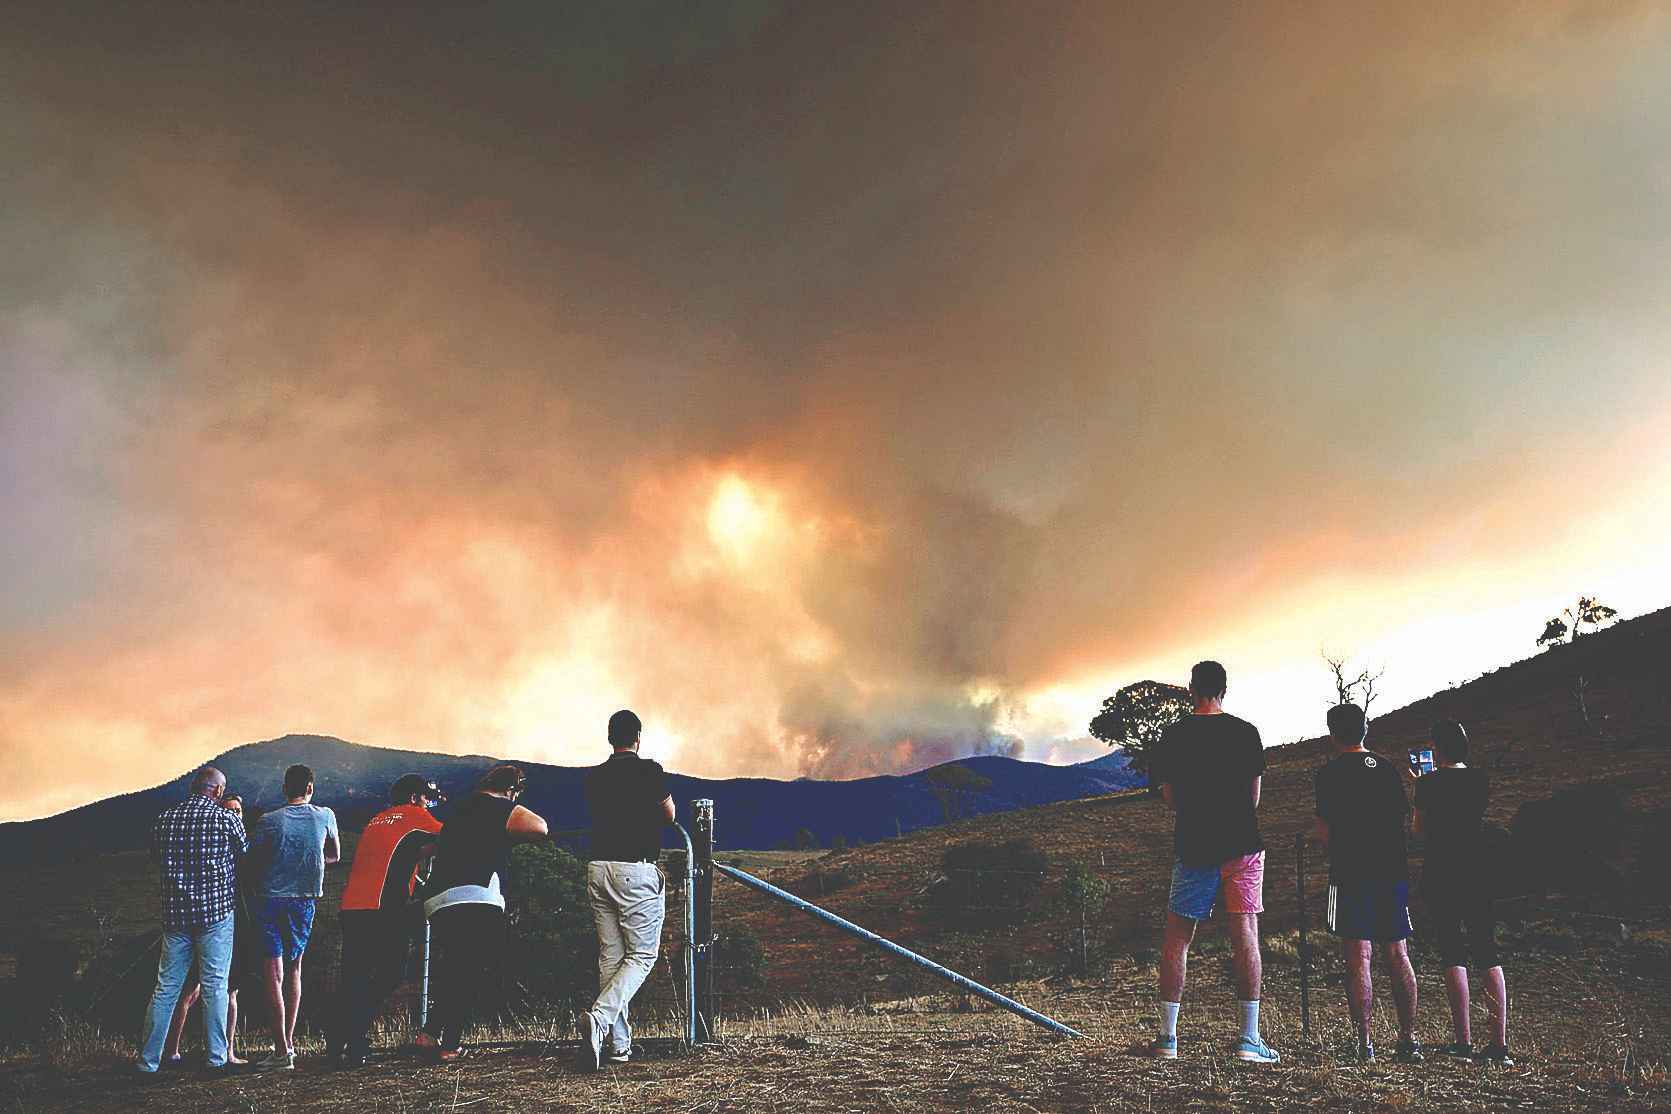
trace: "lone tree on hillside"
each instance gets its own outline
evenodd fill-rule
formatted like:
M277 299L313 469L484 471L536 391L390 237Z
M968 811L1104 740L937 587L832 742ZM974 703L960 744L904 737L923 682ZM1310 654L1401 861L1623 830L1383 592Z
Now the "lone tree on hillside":
M1596 630L1616 617L1616 610L1600 602L1596 597L1579 595L1575 606L1562 609L1561 613L1547 620L1544 631L1537 641L1538 645L1553 648L1558 644L1574 642L1586 624ZM1598 736L1602 733L1592 718L1588 701L1590 684L1582 673L1575 678L1572 693L1586 728Z
M1152 754L1166 728L1191 712L1194 705L1187 689L1151 680L1145 680L1123 687L1104 701L1098 714L1089 723L1089 733L1110 746L1120 746L1128 756L1132 769L1147 775Z
M1612 620L1617 614L1615 609L1603 604L1597 598L1580 595L1574 607L1564 608L1561 613L1547 620L1545 629L1536 642L1540 646L1551 646L1573 641L1583 632L1581 628L1586 625L1596 629Z
M1372 703L1377 694L1376 687L1385 672L1385 666L1373 672L1368 668L1360 668L1355 676L1350 676L1349 657L1333 657L1325 650L1320 650L1320 654L1331 671L1335 688L1336 704L1354 703L1360 706L1367 716Z

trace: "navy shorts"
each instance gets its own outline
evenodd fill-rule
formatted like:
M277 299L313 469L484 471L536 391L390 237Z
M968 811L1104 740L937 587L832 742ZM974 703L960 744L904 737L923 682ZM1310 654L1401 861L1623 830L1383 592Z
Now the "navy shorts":
M262 899L257 916L262 954L268 958L281 958L293 962L301 958L306 950L313 925L316 899L311 897L268 896Z
M1391 943L1408 939L1413 933L1409 910L1409 886L1407 882L1355 882L1330 885L1328 893L1328 930L1343 939Z

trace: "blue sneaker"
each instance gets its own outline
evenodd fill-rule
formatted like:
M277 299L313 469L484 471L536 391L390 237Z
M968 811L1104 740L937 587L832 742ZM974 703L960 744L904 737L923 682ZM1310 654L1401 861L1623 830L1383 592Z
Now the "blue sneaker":
M1239 1040L1235 1048L1235 1056L1243 1062L1267 1064L1276 1064L1280 1062L1280 1055L1261 1040L1244 1038Z
M1176 1036L1167 1036L1163 1034L1155 1037L1150 1046L1150 1055L1156 1059L1174 1060L1178 1058L1178 1042Z

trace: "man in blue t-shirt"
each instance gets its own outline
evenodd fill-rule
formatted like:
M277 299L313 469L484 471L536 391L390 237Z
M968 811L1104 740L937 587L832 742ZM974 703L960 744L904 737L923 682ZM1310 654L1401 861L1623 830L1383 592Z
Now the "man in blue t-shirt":
M324 867L340 859L340 840L334 811L311 803L315 787L313 771L303 764L288 768L283 783L287 804L265 814L253 829L252 852L256 866L256 918L259 942L265 960L264 983L274 1026L274 1052L253 1066L262 1070L289 1070L295 1065L294 1036L300 1006L302 961L310 936L317 900L323 893Z

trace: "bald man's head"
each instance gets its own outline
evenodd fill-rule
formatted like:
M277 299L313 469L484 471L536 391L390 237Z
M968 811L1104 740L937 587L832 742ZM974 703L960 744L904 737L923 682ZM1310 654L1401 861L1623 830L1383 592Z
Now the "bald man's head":
M226 783L225 775L215 767L205 766L196 771L191 781L191 790L192 794L218 798L224 790Z

